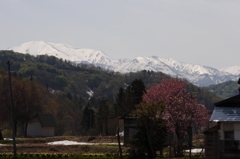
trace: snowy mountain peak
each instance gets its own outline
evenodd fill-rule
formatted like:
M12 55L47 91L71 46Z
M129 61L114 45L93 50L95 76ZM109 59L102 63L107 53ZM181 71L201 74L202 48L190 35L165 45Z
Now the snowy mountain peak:
M104 53L103 52L91 49L77 49L72 47L72 46L64 44L53 43L41 41L30 41L32 42L27 42L15 47L9 48L9 50L14 50L12 51L23 53L27 53L35 56L38 55L44 55L55 56L58 58L60 58L68 60L75 62L86 62L96 64L107 64L111 61L109 57Z
M240 66L231 66L233 67L229 67L220 69L222 71L227 72L231 74L238 75L240 75Z
M184 78L196 85L201 86L206 86L223 82L230 80L237 80L240 73L240 66L236 66L219 70L211 67L179 62L173 59L169 58L166 59L155 56L145 57L138 57L132 60L128 59L124 59L114 60L110 59L106 54L101 51L90 49L82 49L74 48L70 45L53 43L41 41L30 41L32 42L27 42L15 47L8 49L17 52L29 54L36 56L37 55L50 55L54 56L74 62L79 63L90 63L101 67L107 69L113 70L113 71L125 73L130 72L134 72L144 70L149 70L157 72L162 72L169 75L173 77Z

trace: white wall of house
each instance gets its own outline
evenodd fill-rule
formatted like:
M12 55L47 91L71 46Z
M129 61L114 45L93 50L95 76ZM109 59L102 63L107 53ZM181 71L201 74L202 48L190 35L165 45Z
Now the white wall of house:
M40 123L38 118L36 117L29 121L27 131L27 136L32 137L49 137L54 136L55 130L55 128L53 127L42 127Z
M30 120L27 127L28 127L27 130L27 136L31 136L33 137L38 136L42 136L42 127L38 119L36 118L32 118L34 119Z
M220 137L220 140L225 140L226 136L225 138L225 132L233 132L234 134L234 140L240 140L240 122L221 122L220 127L219 133Z
M240 140L240 123L238 122L239 123L235 123L234 126L234 136L235 140Z

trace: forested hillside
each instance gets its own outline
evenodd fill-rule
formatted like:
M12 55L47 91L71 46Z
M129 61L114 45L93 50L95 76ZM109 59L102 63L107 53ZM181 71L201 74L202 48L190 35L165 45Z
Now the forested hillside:
M239 94L238 89L239 86L238 85L237 81L229 81L215 85L211 85L205 88L208 89L210 91L211 91L215 94L225 99L236 95Z
M85 114L91 114L91 121L96 120L100 116L99 111L100 104L104 101L107 103L110 112L108 117L116 115L116 98L120 88L125 88L131 84L136 79L140 79L144 84L147 89L158 83L164 78L169 78L171 77L160 72L155 72L144 70L139 72L122 74L120 73L101 69L100 67L96 67L92 65L82 64L77 64L57 58L53 56L41 55L35 57L27 54L22 54L9 51L0 51L0 67L7 71L7 61L11 61L11 70L14 78L26 81L32 81L40 83L42 88L46 89L48 93L44 93L46 99L46 95L50 98L47 103L49 106L48 112L53 113L57 119L57 123L58 127L57 131L58 135L68 134L82 134L81 130L86 126L82 120L86 121L89 116ZM188 83L187 86L189 91L196 95L199 103L205 105L209 110L213 110L213 104L222 99L206 89L200 88ZM92 128L94 133L98 133L100 131L97 127L98 122L93 122L90 128ZM44 103L45 107L42 107L42 112L46 112L46 103Z

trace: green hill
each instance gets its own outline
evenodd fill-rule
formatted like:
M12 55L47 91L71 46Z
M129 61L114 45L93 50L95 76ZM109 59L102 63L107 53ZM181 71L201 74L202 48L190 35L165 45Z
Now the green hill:
M225 99L236 95L239 94L238 89L239 85L238 85L237 81L229 81L215 85L212 85L208 87L205 88L217 95Z
M60 90L68 94L70 98L76 96L82 100L80 101L84 101L82 105L86 105L88 98L90 98L88 92L91 91L93 92L93 96L91 98L92 103L95 108L98 104L94 101L98 101L102 98L107 97L113 102L120 87L126 87L126 85L130 85L134 79L141 79L144 83L147 89L154 85L160 82L162 78L170 78L170 76L160 72L154 72L145 70L138 72L132 73L132 72L123 74L115 72L108 70L104 70L99 67L96 67L92 65L80 64L76 64L69 61L65 61L52 56L41 55L36 57L27 54L15 53L11 51L0 51L1 58L0 59L0 67L7 69L6 61L12 61L12 71L16 71L16 74L20 75L25 78L32 78L37 81L43 85L54 90ZM210 110L213 106L213 102L221 99L216 97L213 93L209 92L205 89L197 87L189 83L189 91L193 92L199 97L199 102L206 105Z

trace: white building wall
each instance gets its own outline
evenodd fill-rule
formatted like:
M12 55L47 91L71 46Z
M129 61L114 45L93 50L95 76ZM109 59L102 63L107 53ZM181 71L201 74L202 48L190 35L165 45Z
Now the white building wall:
M224 134L225 131L234 131L234 140L240 140L240 122L224 122L223 124L223 121L220 125L219 136L220 134L220 140L224 140L225 139Z
M29 122L28 125L27 132L27 136L32 136L33 137L38 136L42 136L42 128L40 123L38 122Z
M240 140L240 123L235 123L234 126L234 136L235 140Z

